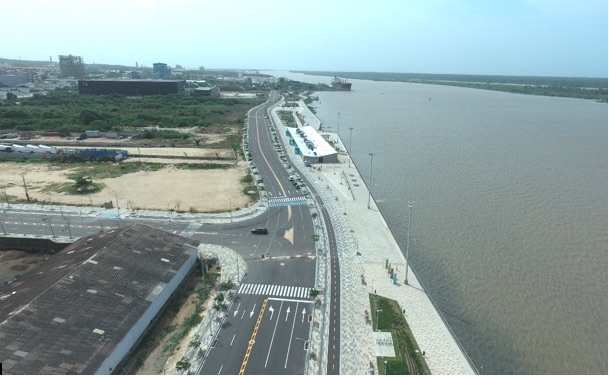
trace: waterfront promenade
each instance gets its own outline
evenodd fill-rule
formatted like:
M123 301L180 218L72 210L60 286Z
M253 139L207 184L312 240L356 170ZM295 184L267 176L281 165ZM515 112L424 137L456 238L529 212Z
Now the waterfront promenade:
M377 348L373 324L366 324L364 309L370 310L369 294L374 293L397 301L404 312L407 321L432 373L437 374L475 374L474 370L420 284L413 271L409 270L409 285L404 284L406 262L401 250L373 199L368 210L368 179L364 179L349 157L342 142L335 133L326 133L332 141L336 141L340 152L338 164L321 164L321 171L315 166L307 169L299 156L295 155L285 135L285 129L273 109L272 116L293 165L315 186L331 216L336 238L340 263L341 287L341 374L368 374L370 361L376 364ZM301 126L308 125L318 129L320 122L301 100L299 112L304 121L294 118ZM397 284L393 284L385 268L386 259L398 272ZM367 284L362 284L361 275ZM404 216L405 226L408 216Z

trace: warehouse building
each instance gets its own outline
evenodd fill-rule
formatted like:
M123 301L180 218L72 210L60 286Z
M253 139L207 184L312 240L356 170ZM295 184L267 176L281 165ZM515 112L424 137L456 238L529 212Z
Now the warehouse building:
M31 81L29 75L27 74L23 74L19 75L0 75L0 87L10 87L28 83Z
M195 264L198 242L137 223L132 225L80 239L17 279L0 287L0 359L4 373L26 375L65 374L112 374L144 333Z
M220 95L220 91L218 87L217 86L213 86L211 87L203 87L195 88L193 91L194 94L202 96L218 97Z
M78 80L79 94L104 95L116 93L131 96L157 95L178 94L184 94L185 80L109 80Z

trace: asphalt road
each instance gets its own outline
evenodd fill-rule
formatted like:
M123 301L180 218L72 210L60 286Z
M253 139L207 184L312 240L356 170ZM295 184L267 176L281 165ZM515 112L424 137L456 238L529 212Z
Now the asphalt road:
M248 129L248 150L251 154L251 163L263 182L269 203L273 202L278 206L270 207L266 214L246 223L253 228L267 228L268 235L246 235L247 230L240 223L238 228L223 227L222 234L213 237L231 238L231 248L236 250L245 258L248 265L248 275L242 282L241 286L224 322L214 347L209 353L198 374L304 374L310 327L309 316L312 312L313 301L309 296L310 289L314 288L315 266L315 245L313 239L314 230L311 214L302 193L289 179L289 175L276 150L273 131L265 116L267 103L250 110ZM270 104L279 98L271 94Z

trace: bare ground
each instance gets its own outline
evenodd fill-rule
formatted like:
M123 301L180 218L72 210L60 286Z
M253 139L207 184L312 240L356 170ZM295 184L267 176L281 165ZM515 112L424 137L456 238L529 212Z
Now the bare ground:
M104 184L105 188L100 192L89 195L72 195L56 192L49 188L53 183L74 183L67 177L73 170L68 167L41 163L28 164L7 162L1 162L0 167L2 174L0 187L11 198L26 199L23 183L23 176L27 182L29 197L38 201L98 207L105 202L113 201L115 206L118 198L119 207L124 209L169 210L206 212L229 211L229 204L233 209L246 207L251 199L242 193L243 187L239 180L246 174L246 164L241 162L228 169L217 169L207 170L195 169L191 170L179 169L170 165L158 171L144 171L122 175L116 178L110 178L97 181ZM6 202L3 196L0 201Z

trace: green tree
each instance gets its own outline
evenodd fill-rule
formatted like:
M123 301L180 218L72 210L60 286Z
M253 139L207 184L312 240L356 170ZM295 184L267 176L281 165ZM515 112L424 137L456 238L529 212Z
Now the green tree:
M190 368L191 364L187 358L186 357L182 357L176 364L175 370L176 369L178 371L182 371L187 370Z
M80 114L79 119L81 124L88 125L92 122L96 120L102 120L102 118L97 112L90 110L82 110Z

